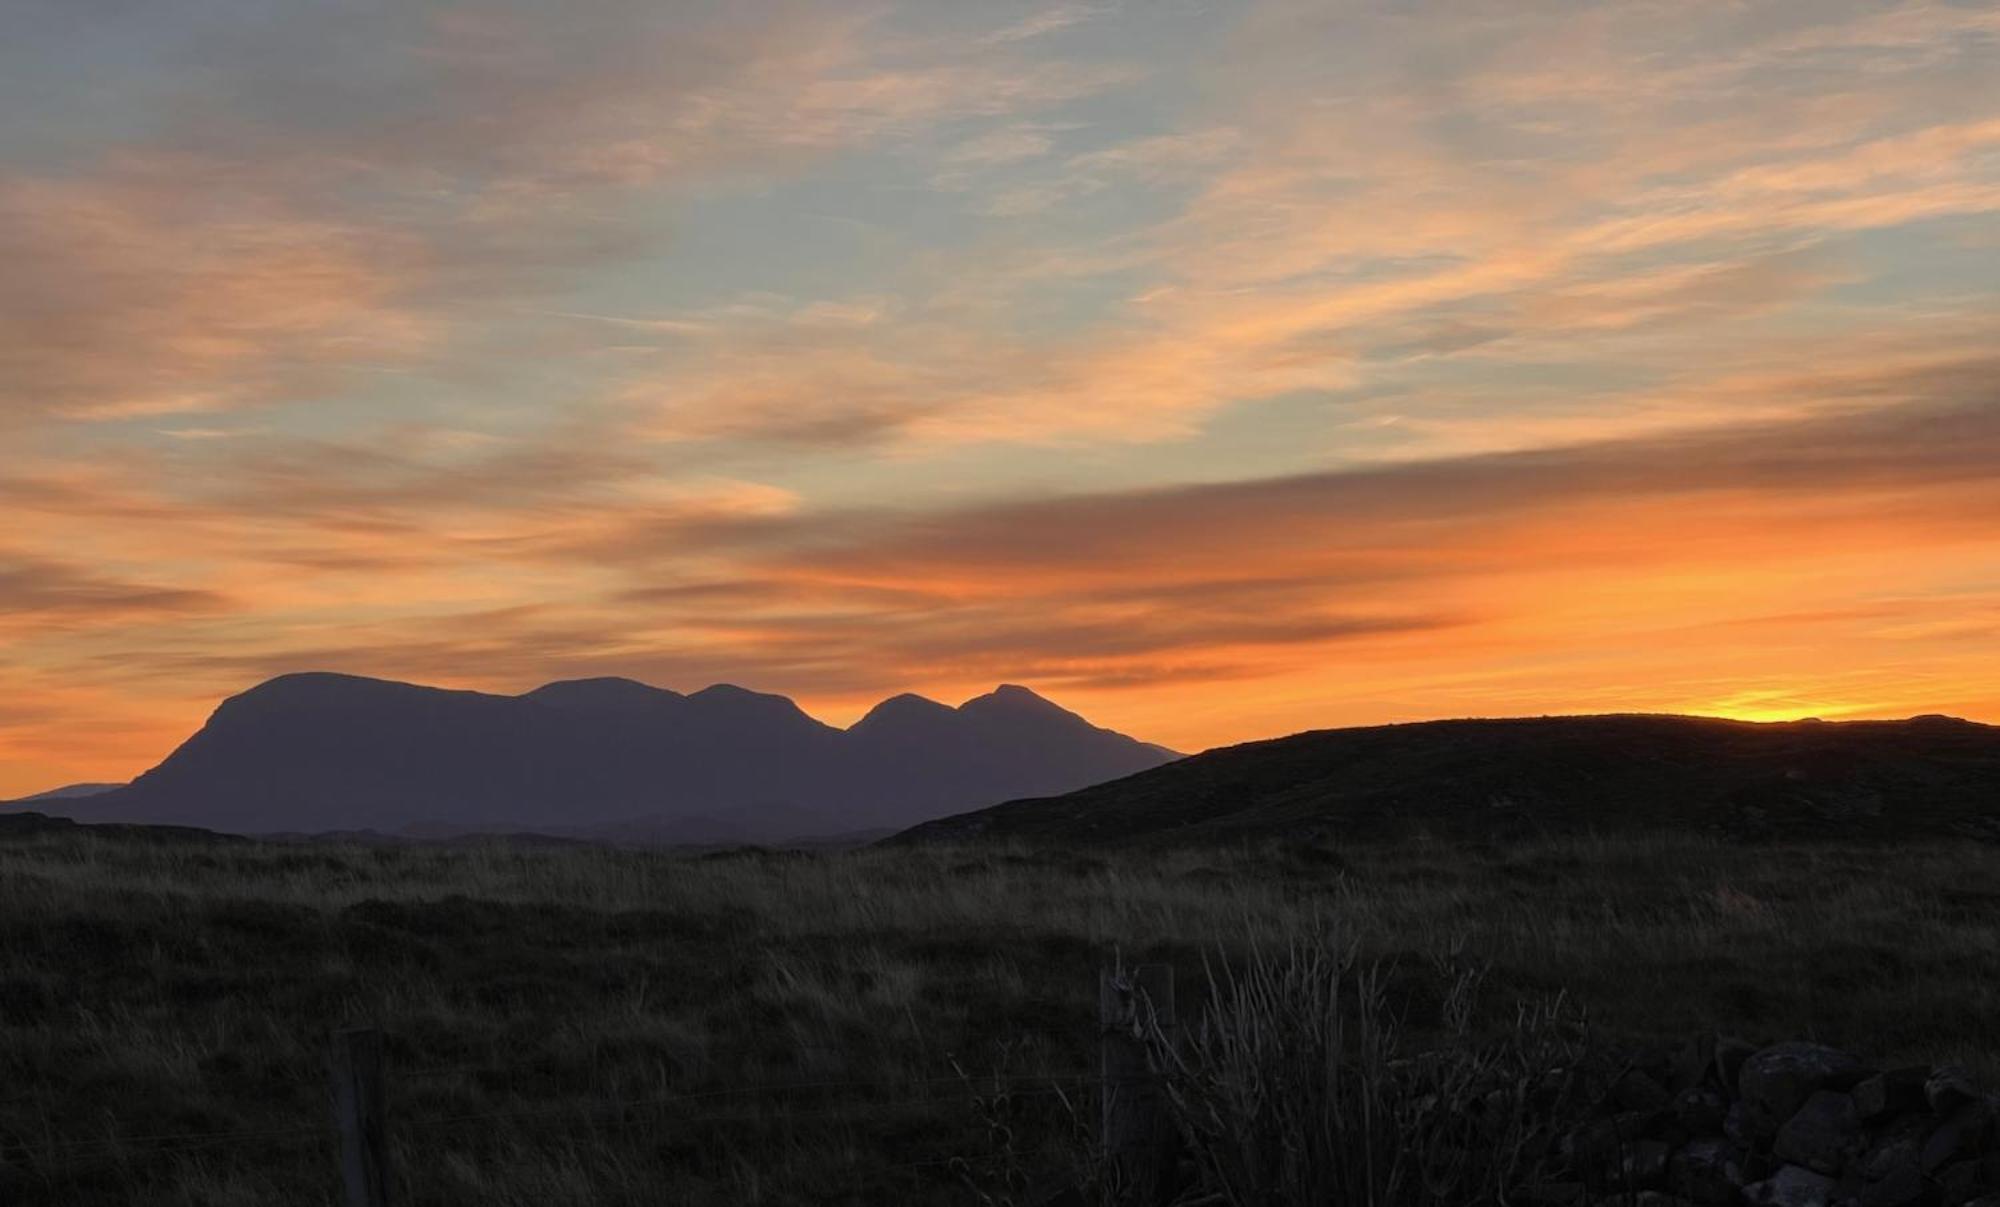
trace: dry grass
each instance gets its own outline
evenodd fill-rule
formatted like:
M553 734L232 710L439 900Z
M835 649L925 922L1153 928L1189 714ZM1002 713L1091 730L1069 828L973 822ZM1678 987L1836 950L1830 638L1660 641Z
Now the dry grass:
M1563 1123L1580 1118L1587 1099L1588 1027L1562 995L1519 1008L1512 1033L1481 1041L1475 1031L1480 971L1451 952L1434 967L1442 993L1437 1016L1416 1051L1407 1046L1406 1020L1391 1007L1383 965L1358 966L1353 949L1334 936L1322 934L1207 971L1207 991L1191 1028L1164 1028L1150 1015L1147 1040L1194 1174L1188 1197L1229 1207L1341 1203L1362 1207L1455 1207L1511 1201L1545 1181L1542 1163Z
M1455 947L1491 969L1469 1030L1476 1038L1512 1028L1516 1004L1567 989L1607 1034L1668 1034L1713 1027L1759 1038L1815 1037L1889 1060L2000 1060L1990 1026L2000 995L2000 852L1984 847L1730 847L1689 840L1582 841L1502 849L1434 845L1081 856L984 849L696 856L586 848L360 848L162 844L72 835L0 843L0 1202L328 1205L336 1199L322 1085L325 1039L336 1026L368 1021L388 1031L405 1204L833 1203L1005 1201L1022 1179L1078 1160L1089 1090L1097 966L1113 957L1173 961L1195 985L1203 962L1336 929L1364 962L1387 961L1383 1008L1409 1019L1436 1018L1450 988L1430 958ZM275 1133L258 1141L186 1139L248 1131Z

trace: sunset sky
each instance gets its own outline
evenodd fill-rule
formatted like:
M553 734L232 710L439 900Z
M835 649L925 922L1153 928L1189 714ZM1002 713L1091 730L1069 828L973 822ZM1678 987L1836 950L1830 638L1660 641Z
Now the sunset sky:
M1952 713L2000 722L2000 4L1163 0L869 4L11 0L0 17L0 796L143 771L197 726L219 699L280 671L326 669L512 693L554 678L619 674L686 691L720 680L788 694L834 724L903 689L955 702L1004 681L1025 683L1104 724L1185 750L1321 726L1449 716L1647 709L1758 718Z

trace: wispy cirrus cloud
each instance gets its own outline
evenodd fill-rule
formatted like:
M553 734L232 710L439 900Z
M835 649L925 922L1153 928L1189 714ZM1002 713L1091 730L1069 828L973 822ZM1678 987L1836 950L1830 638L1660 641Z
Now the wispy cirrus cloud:
M482 331L508 322L495 300L534 298L572 285L582 274L661 245L666 232L631 215L628 199L643 190L785 174L832 154L965 118L1010 116L1102 89L1116 73L1024 59L879 51L881 14L810 5L656 9L617 2L578 16L530 6L375 5L269 23L147 11L112 19L134 25L202 25L187 72L163 84L157 128L136 148L80 147L66 164L0 165L0 247L11 267L0 293L0 417L116 418L322 398L354 383L352 373L388 367L453 378Z
M135 620L212 613L228 609L229 601L218 593L133 582L80 565L37 558L11 556L0 551L0 631L16 637L131 622Z

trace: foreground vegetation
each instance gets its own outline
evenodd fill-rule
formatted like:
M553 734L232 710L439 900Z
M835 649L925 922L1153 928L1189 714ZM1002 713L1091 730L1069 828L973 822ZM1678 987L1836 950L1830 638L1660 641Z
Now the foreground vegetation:
M1187 984L1250 948L1332 937L1385 968L1387 1006L1418 1028L1438 1018L1468 961L1488 969L1467 1026L1510 1029L1519 1003L1566 991L1602 1035L1642 1037L1717 1029L1757 1040L1813 1037L1887 1062L1963 1060L1990 1073L2000 1066L2000 849L1971 844L1890 848L1734 846L1659 838L1486 847L1421 844L1076 856L981 848L688 855L596 848L287 846L64 833L0 841L0 1202L327 1205L338 1200L323 1074L328 1035L341 1025L377 1024L389 1035L392 1125L403 1204L1019 1202L1031 1181L1088 1166L1097 968L1110 959L1174 962Z

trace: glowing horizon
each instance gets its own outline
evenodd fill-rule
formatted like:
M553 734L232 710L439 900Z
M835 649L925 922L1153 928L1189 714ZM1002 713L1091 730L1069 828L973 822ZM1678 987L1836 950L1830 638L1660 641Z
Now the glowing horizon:
M1099 723L1182 751L1324 726L1449 717L1628 711L1834 720L1944 713L2000 722L2000 15L1981 5L1783 0L1768 5L1160 3L530 5L516 0L282 6L251 0L109 8L32 0L0 19L0 516L0 799L75 781L123 780L159 760L224 697L282 671L323 669L511 694L549 680L612 673L683 690L720 680L785 694L836 723L901 690L952 701L1018 681Z

